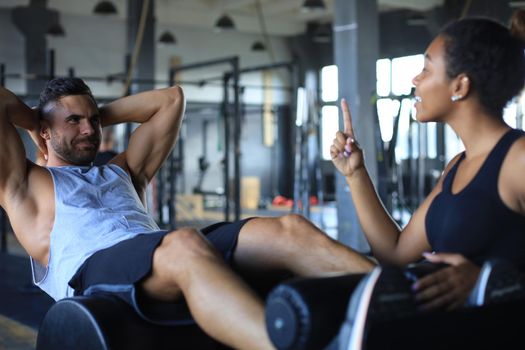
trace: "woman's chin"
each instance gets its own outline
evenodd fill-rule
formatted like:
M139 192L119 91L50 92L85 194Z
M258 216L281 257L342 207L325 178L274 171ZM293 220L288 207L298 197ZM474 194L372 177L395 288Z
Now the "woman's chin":
M415 116L415 120L421 123L424 123L432 121L427 118L426 118L425 114L424 114L420 112L416 112Z

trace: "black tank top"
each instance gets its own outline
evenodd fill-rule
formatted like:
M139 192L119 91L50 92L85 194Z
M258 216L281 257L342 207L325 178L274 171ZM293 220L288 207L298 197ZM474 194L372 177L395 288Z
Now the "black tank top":
M506 206L501 199L498 192L498 178L503 161L511 145L525 133L520 130L509 130L498 142L486 159L476 175L468 185L457 194L452 194L452 184L459 165L466 155L463 153L444 179L442 191L435 197L428 210L425 223L428 240L433 250L437 252L459 253L480 266L488 258L502 258L513 263L522 270L525 270L525 217L513 211Z

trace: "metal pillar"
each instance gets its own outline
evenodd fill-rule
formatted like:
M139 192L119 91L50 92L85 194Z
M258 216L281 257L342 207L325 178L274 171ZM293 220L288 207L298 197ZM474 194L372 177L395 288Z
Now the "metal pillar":
M140 22L143 11L147 11L141 44L139 53L132 72L133 82L130 87L130 92L134 94L138 92L150 90L155 87L153 83L147 83L148 80L152 81L155 77L155 32L154 1L150 0L147 7L144 6L146 0L128 0L128 17L127 26L128 38L127 53L132 59L138 35L140 35L141 24Z
M234 165L234 191L235 213L235 220L239 220L241 215L240 194L241 189L240 186L240 180L241 176L240 167L241 152L240 148L241 128L241 116L240 112L239 89L239 82L240 72L238 58L233 66L232 74L234 95L234 121L233 125L234 127L233 131Z
M48 52L47 71L48 76L49 80L54 79L55 77L55 51L54 49L50 49Z
M224 220L229 222L230 212L230 196L231 194L229 177L230 179L230 118L229 85L228 87L231 76L230 72L223 75L223 93L222 114L224 126L224 136L223 149L224 153L223 164L223 181L225 201L224 208Z
M293 153L294 145L293 138L295 121L291 114L292 109L288 107L279 107L277 111L278 134L277 153L276 157L278 166L277 175L277 193L288 198L292 198L293 196L294 157Z
M366 165L373 182L377 185L377 172L376 151L374 127L374 107L370 100L375 89L376 61L379 55L378 12L376 0L335 0L334 13L334 55L339 74L339 95L346 98L349 103L353 119L353 124L357 139L364 150ZM336 194L338 214L338 239L345 244L350 246L359 251L369 251L369 247L362 232L349 189L344 178L338 173L336 177ZM343 126L341 113L339 124L341 130Z

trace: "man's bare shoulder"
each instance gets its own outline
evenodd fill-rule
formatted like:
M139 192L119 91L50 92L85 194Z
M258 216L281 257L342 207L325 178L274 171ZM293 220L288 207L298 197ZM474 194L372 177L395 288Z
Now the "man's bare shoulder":
M47 210L51 207L54 207L54 190L53 181L50 172L44 167L35 164L28 160L27 163L27 175L18 185L13 187L5 197L5 208L11 220L19 218L18 212L24 212L25 220L29 221L34 217L40 216L41 212ZM24 218L19 219L24 220Z
M43 196L47 192L53 192L53 181L50 172L44 167L38 165L26 159L26 172L25 176L21 176L15 184L6 187L5 190L4 198L6 210L8 210L11 205L19 205L27 200L31 200L35 197Z
M50 171L44 166L38 165L28 160L27 159L28 179L28 186L31 186L30 190L41 191L45 191L54 192L53 187L53 180Z

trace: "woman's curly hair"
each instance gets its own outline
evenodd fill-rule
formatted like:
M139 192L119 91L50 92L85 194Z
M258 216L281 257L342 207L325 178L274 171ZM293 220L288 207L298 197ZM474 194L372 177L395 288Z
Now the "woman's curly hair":
M520 36L511 34L510 30L503 25L493 20L482 18L467 18L451 23L442 30L441 34L445 40L445 57L447 64L447 74L451 79L462 73L467 75L471 82L471 88L478 96L480 103L489 114L500 117L502 116L503 109L510 100L521 92L525 82L525 67L524 42Z

